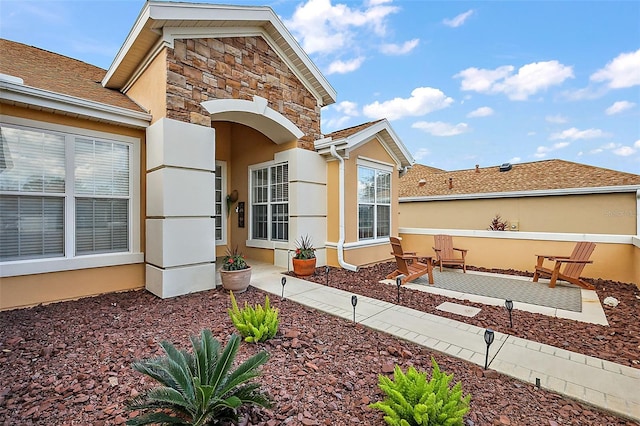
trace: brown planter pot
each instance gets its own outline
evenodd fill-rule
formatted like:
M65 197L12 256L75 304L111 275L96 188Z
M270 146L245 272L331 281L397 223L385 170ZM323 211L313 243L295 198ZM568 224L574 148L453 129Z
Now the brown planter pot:
M316 263L316 258L308 259L299 259L293 258L293 269L294 273L298 276L308 276L312 275L315 271Z
M251 274L251 266L250 268L239 270L231 271L227 271L220 269L220 273L221 277L222 285L224 289L232 291L237 294L246 291L250 284Z

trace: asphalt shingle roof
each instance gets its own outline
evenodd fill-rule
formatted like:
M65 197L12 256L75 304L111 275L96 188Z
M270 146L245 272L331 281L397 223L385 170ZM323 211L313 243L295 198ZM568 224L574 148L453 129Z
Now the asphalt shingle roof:
M383 121L383 119L378 120L365 123L344 129L339 130L325 135L325 137L330 137L334 140L336 140L349 137L379 122Z
M5 74L23 79L25 85L32 87L96 102L140 112L144 110L129 98L117 90L108 89L100 85L106 71L98 67L67 57L38 48L0 38L0 73Z
M547 160L527 163L513 164L511 170L500 173L500 166L454 171L446 171L418 164L414 165L400 180L399 197L411 197L502 192L510 192L578 188L617 186L628 185L640 185L640 175L591 166L557 159Z

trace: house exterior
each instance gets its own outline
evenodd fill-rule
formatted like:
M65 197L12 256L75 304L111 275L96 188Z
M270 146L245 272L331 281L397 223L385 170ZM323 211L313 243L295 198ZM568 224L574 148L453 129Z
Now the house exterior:
M399 177L414 161L385 119L327 135L320 134L320 109L335 102L337 94L270 8L147 1L110 68L106 71L61 55L1 39L2 59L0 63L0 126L2 145L0 152L0 310L142 287L164 298L215 287L215 260L230 247L238 247L247 257L288 267L297 237L309 234L317 250L318 265L328 264L352 269L388 258L388 236L397 233Z
M454 171L450 172L416 164L400 179L399 210L402 219L400 231L410 248L432 254L433 234L454 234L456 246L470 249L467 255L468 264L492 268L534 271L535 254L569 255L577 241L592 241L598 245L591 258L594 262L584 268L583 276L640 284L640 175L615 171L561 160L546 160L534 162ZM488 231L490 223L497 214L506 222L508 231Z

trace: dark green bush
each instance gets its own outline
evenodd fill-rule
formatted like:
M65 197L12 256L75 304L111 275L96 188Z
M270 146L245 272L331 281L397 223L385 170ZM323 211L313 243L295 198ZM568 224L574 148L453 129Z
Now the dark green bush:
M166 424L193 425L214 425L224 421L238 422L237 409L243 405L271 406L268 397L260 391L260 385L251 381L260 375L259 367L267 361L269 355L263 351L253 356L233 370L234 360L241 341L240 336L232 335L226 347L221 352L221 345L212 335L211 330L202 330L200 339L196 336L191 337L193 353L177 350L171 343L164 341L160 344L166 355L156 358L134 362L132 366L136 370L158 381L161 386L149 390L135 398L128 406L133 410L151 411L126 421L128 425Z
M463 398L461 385L459 381L452 389L448 386L454 374L448 375L441 372L435 360L432 357L432 379L427 381L426 372L420 373L413 367L409 367L405 375L397 364L394 368L394 381L383 375L379 375L379 387L387 396L384 400L371 404L370 407L383 411L385 423L395 426L411 426L415 425L436 426L462 426L464 416L469 410L470 393Z
M275 336L278 330L279 322L278 315L280 311L276 308L271 308L268 295L266 298L264 308L259 304L254 307L249 306L246 302L244 308L240 311L232 291L230 293L232 308L228 310L231 319L237 329L247 342L258 342L265 341Z

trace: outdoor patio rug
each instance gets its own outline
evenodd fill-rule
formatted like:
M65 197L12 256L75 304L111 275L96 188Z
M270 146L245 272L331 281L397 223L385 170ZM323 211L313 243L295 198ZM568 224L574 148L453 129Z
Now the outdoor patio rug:
M542 282L536 283L519 279L513 279L500 276L469 273L464 274L454 271L440 271L434 268L434 286L448 290L501 299L508 299L519 302L577 312L582 312L582 305L581 288L572 285L558 282L555 288L549 288L547 283ZM428 285L428 277L424 276L417 279L412 283Z

